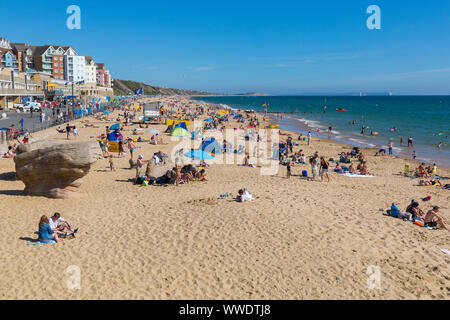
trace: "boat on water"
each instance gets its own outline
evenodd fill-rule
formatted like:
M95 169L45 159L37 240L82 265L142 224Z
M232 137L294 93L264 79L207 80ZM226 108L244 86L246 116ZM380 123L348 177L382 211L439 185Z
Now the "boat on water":
M349 110L342 108L337 108L336 111L345 112Z

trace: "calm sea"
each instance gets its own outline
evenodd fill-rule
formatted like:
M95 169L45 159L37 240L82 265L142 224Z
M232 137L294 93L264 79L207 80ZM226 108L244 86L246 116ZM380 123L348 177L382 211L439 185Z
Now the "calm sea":
M198 97L193 99L216 104L224 104L235 109L251 109L264 113L263 103L268 104L268 113L274 114L278 113L284 117L278 121L281 128L304 133L311 129L315 134L319 128L319 136L327 137L359 147L386 147L390 138L394 143L394 153L404 156L411 157L414 149L418 159L428 162L433 162L450 167L450 146L448 136L450 132L450 96L368 96L364 97L324 96L278 96L262 97L240 96L223 96L219 97ZM408 136L413 136L414 148L406 148ZM366 127L365 134L361 134L362 124ZM371 131L380 133L374 137L370 135ZM346 112L338 112L338 108L346 109ZM328 133L328 126L332 126L332 133ZM442 142L442 149L438 150L438 144ZM402 137L403 145L399 145ZM326 104L326 112L323 111ZM392 130L395 126L396 132Z

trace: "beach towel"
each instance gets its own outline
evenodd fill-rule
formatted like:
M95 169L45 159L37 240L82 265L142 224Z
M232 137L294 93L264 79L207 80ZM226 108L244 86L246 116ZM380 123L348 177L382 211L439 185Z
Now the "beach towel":
M57 242L54 240L52 240L48 242L35 241L37 242L29 242L28 245L41 245L50 244L54 244Z
M370 175L366 175L347 173L349 172L342 174L344 176L350 177L354 178L352 177L368 178L373 178L377 176Z

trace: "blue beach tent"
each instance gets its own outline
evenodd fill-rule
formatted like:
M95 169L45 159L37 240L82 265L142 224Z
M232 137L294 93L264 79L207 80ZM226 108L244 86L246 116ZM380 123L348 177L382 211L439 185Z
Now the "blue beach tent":
M214 138L211 137L202 142L201 147L202 150L208 152L213 153L214 155L218 154L222 154L222 148L219 144Z

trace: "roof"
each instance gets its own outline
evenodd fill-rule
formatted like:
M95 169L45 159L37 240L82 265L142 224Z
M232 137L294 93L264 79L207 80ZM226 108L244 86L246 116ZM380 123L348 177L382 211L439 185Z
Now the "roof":
M105 64L103 63L98 63L96 64L98 68L104 70L105 68Z
M86 62L86 64L90 64L93 60L95 62L93 58L90 56L85 56Z
M10 49L2 48L0 46L0 56L2 56L6 54L8 52L10 52L15 56L14 52Z

